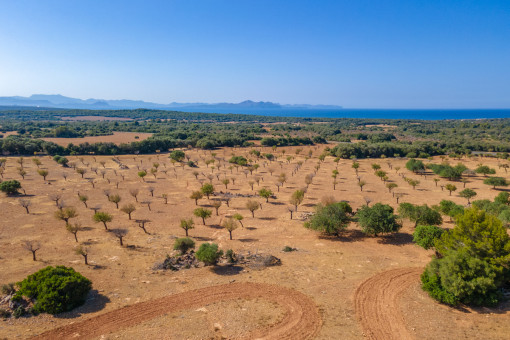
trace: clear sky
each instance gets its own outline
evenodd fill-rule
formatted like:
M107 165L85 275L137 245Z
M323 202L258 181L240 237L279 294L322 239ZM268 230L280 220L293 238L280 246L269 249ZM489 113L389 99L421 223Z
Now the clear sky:
M29 95L34 93L57 94L80 98L137 99L162 103L177 102L237 102L248 99L284 103L335 104L353 108L510 108L510 0L497 1L397 0L304 1L296 0L181 0L177 1L81 0L0 0L0 96Z

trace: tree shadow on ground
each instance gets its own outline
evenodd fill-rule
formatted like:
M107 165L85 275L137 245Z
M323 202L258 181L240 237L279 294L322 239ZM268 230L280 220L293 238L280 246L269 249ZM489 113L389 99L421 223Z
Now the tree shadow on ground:
M378 243L383 244L388 244L400 246L413 243L413 237L411 234L398 232L397 233L386 235L381 236L379 240L378 239Z
M339 236L319 235L319 239L332 241L345 242L356 242L361 241L367 236L359 230L353 229L349 229L351 230L347 230L343 231Z
M276 218L274 217L259 217L260 220L264 220L269 221L276 220Z
M243 267L239 266L232 265L229 265L225 266L215 266L211 268L211 271L218 275L227 276L237 275L241 273L244 269Z
M255 230L258 228L254 227L245 227L245 229L250 230Z
M281 202L271 201L273 202L268 202L269 204L274 205L285 205L285 203Z
M77 318L85 314L93 313L102 310L110 300L107 296L101 294L96 290L91 290L88 295L85 304L72 310L72 311L59 314L55 315L56 318L65 319L70 319Z
M215 229L223 229L223 227L217 224L212 224L210 225L206 225L209 227Z
M259 239L253 238L241 238L243 239L238 239L238 241L245 243L254 242L259 241Z

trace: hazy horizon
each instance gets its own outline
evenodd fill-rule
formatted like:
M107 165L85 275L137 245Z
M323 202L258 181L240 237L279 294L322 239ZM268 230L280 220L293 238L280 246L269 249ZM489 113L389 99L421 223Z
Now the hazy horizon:
M256 2L224 1L220 2L200 1L62 1L0 1L0 96L26 96L52 93L80 99L137 100L158 103L237 103L247 100L289 104L334 105L355 109L504 109L510 106L510 1L470 1L429 2L396 0L377 3L366 1L324 1L317 3L306 1L278 2L261 0Z

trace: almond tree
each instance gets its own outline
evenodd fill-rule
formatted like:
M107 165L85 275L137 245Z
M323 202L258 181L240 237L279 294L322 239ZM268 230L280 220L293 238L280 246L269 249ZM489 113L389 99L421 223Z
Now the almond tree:
M80 177L83 178L84 178L84 176L87 171L86 169L82 168L76 168L76 170L75 171L82 176Z
M232 233L236 228L237 230L238 226L236 222L233 218L226 218L223 222L222 226L226 229L229 233L230 240L232 240Z
M79 200L84 203L85 207L88 208L87 204L88 198L88 196L84 194L78 194Z
M299 210L298 209L298 206L301 204L304 199L304 196L305 194L303 190L296 190L292 195L290 199L290 204L294 205L295 207L295 211ZM292 215L292 213L290 214ZM292 216L291 217L292 220Z
M254 212L259 209L259 203L253 200L249 200L246 202L246 206L248 210L252 213L252 217L254 218Z
M44 181L46 181L46 177L48 176L49 172L48 170L42 169L38 169L37 171L40 176L42 176Z
M194 228L194 222L191 218L189 219L181 219L180 223L180 227L185 230L185 234L187 238L188 236L188 232L189 230Z
M138 222L138 227L142 229L143 230L145 234L150 234L146 229L146 223L149 223L150 221L146 219L141 219L143 220L136 220L137 224Z
M85 264L86 265L88 265L88 249L84 247L81 245L79 245L79 246L75 248L75 252L78 256L79 255L83 256Z
M78 215L75 208L73 207L65 207L67 208L60 209L55 212L55 216L57 219L65 221L67 227L68 223L69 225L69 220L78 216Z
M29 214L29 208L31 205L31 201L26 199L20 199L19 202L22 207L26 209L26 213Z
M129 192L132 197L134 197L136 202L138 202L138 201L137 197L139 193L139 189L130 189L130 191Z
M33 257L33 261L36 261L36 253L41 247L40 243L36 241L26 240L22 242L22 247L26 250L31 252Z
M121 196L118 194L113 194L108 197L108 200L113 203L115 203L117 210L119 207L119 203L121 200Z
M198 205L198 200L202 198L203 198L203 196L201 192L199 191L193 191L190 197L190 198L195 200L195 204Z
M76 243L77 241L78 243L77 234L78 232L83 230L82 225L78 223L73 223L75 224L67 224L66 226L66 230L74 235Z
M123 229L119 228L120 229L112 229L111 231L113 235L119 239L120 246L123 246L123 238L128 234L128 230L127 229Z
M220 208L222 204L221 200L212 200L214 201L210 204L215 208L216 212L216 216L219 216L219 208Z
M210 217L212 215L212 211L208 209L202 208L198 208L193 211L195 216L201 218L203 222L203 225L205 225L205 219Z
M243 228L244 228L244 226L242 222L242 221L244 218L241 214L237 213L233 215L232 218L236 220L240 223Z
M125 213L128 214L129 220L131 220L131 215L136 209L135 205L131 203L130 204L124 205L120 210Z
M106 212L101 212L99 211L94 214L93 219L96 222L101 222L104 224L105 230L108 230L107 223L112 221L113 220L113 216Z

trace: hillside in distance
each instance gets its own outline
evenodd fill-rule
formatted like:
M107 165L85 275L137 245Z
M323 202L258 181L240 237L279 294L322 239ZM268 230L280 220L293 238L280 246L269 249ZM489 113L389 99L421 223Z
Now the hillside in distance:
M259 102L248 100L238 103L179 103L173 102L168 104L164 104L134 100L79 99L63 96L59 94L55 95L35 94L28 97L15 96L7 97L0 97L0 106L19 106L56 108L73 109L137 109L141 108L148 109L171 110L199 111L202 110L232 110L255 109L259 110L272 109L292 109L296 110L303 109L330 109L341 109L341 106L319 105L300 104L294 105L285 105L276 103L259 101Z

